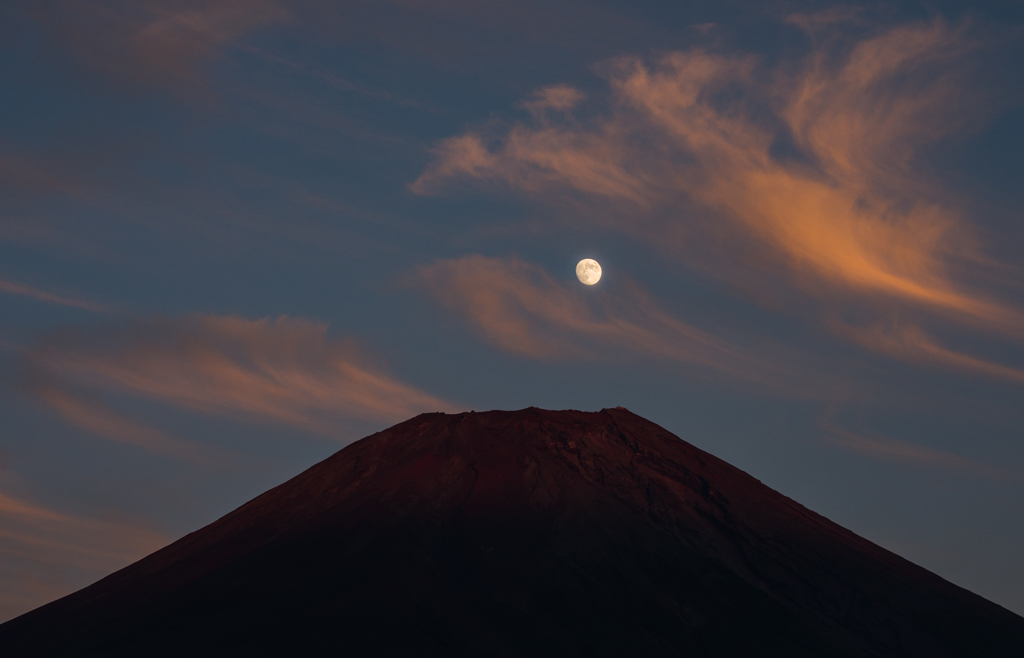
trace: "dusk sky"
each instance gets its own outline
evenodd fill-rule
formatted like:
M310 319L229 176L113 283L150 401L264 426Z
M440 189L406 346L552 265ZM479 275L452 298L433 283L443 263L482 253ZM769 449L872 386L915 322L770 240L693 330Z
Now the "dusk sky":
M422 1L222 0L13 0L0 10L0 622L79 589L223 515L361 437L425 411L627 407L860 535L1019 614L1024 614L1024 62L1024 5L1018 2L834 4L811 2ZM593 287L578 282L573 269L582 257L600 261L604 277Z

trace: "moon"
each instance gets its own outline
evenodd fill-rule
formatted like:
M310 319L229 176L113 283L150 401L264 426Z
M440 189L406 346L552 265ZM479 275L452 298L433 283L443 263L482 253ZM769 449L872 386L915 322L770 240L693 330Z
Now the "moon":
M590 286L595 285L601 279L602 273L602 269L599 263L592 259L587 258L580 261L576 267L576 274L579 280L584 284Z

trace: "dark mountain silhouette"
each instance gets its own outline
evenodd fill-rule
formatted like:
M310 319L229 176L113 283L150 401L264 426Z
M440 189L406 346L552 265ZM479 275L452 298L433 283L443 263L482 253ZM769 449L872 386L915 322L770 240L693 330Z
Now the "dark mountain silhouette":
M928 572L817 515L737 469L622 408L592 413L530 409L513 412L422 415L355 443L208 526L89 587L0 626L0 656L613 656L783 656L1024 657L1024 619Z

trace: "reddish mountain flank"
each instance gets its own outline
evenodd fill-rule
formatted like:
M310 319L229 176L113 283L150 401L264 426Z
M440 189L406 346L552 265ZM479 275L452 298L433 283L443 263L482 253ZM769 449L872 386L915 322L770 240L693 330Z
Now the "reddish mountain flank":
M89 587L0 626L1 656L560 656L781 656L1024 657L1024 620L851 533L621 407L592 413L530 409L512 412L422 415L355 443L208 526Z

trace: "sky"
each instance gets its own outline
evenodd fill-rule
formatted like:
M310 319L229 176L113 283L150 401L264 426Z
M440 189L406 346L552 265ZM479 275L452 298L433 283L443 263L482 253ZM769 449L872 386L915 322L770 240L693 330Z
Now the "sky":
M1024 6L1012 1L904 3L382 0L374 3L312 0L13 0L0 5L0 598L0 622L83 587L219 517L363 436L426 411L625 406L873 542L1020 614L1024 614L1024 111ZM604 277L592 288L576 281L574 267L582 257L600 261Z

